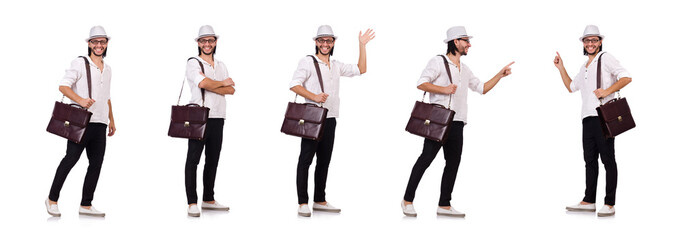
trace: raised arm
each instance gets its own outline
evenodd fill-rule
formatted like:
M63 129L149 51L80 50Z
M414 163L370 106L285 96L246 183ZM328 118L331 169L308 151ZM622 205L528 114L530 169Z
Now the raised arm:
M554 65L556 66L560 73L563 82L566 88L569 92L572 92L570 86L572 82L572 80L569 76L563 64L562 58L561 58L559 53L557 51L556 54L554 61Z
M359 54L358 67L360 71L361 75L365 73L367 69L366 52L366 44L375 37L374 33L372 29L367 29L364 34L360 31L359 36Z
M511 74L511 70L510 66L516 62L511 62L511 63L507 65L502 69L492 78L484 84L484 87L483 94L485 94L493 88L502 78L507 76Z

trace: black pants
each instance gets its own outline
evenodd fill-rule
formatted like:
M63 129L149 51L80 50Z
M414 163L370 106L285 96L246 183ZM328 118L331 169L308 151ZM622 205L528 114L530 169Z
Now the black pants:
M603 136L600 120L596 117L587 117L582 120L583 126L583 146L586 174L586 185L584 201L590 203L595 203L597 188L597 181L599 173L599 167L598 160L600 156L606 171L606 195L604 200L606 205L615 206L617 179L618 172L615 157L614 142L615 138L607 138Z
M196 175L197 167L199 163L204 146L206 147L205 156L205 162L203 176L203 201L214 201L214 187L218 163L222 146L224 119L220 118L209 118L205 130L205 138L202 140L188 140L188 149L185 168L185 185L188 204L197 204L198 198L196 188Z
M326 118L324 125L323 136L319 142L313 140L302 138L301 147L297 168L297 175L296 180L297 186L298 202L299 204L308 203L308 195L307 191L308 185L308 171L315 155L317 156L317 161L315 169L314 182L315 186L314 193L314 202L325 202L325 192L328 170L332 154L335 136L336 121L335 118Z
M106 147L106 141L107 125L100 123L89 123L83 136L80 144L70 141L67 142L66 154L58 166L50 191L48 198L52 201L58 201L62 187L69 173L78 161L83 151L86 150L89 163L86 174L82 193L81 206L90 206L94 196L94 192L98 181Z
M425 139L422 152L412 169L404 197L404 201L413 202L416 190L421 179L425 171L430 165L438 153L442 146L446 163L441 182L439 206L450 206L451 195L453 190L459 165L460 164L463 142L463 131L464 123L460 121L456 121L451 124L449 131L447 140L442 144L432 140Z

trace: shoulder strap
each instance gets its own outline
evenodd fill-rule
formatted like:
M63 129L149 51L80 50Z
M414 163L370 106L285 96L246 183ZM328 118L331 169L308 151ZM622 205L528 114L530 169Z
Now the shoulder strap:
M452 80L451 72L446 58L444 55L440 55L442 58L444 62L444 65L446 70L451 84L453 83Z
M83 58L85 65L86 72L87 76L88 92L88 96L91 100L92 99L91 90L91 73L88 59L84 56L80 56L78 57Z
M597 89L601 88L601 58L605 52L601 54L600 55L597 62L598 62L597 65Z
M324 92L324 88L322 78L320 69L319 64L315 57L312 55L307 55L309 56L313 59L314 65L315 66L318 78L322 92Z
M444 66L446 70L449 80L452 85L452 79L451 73L447 60L444 55L440 55L444 62ZM450 99L448 102L448 109L450 109L450 107L452 95L451 94L449 95ZM422 101L423 103L425 98L426 92L427 91L424 91L423 98L422 97Z
M187 61L191 61L189 60L194 59L198 62L201 69L201 72L204 73L204 67L201 61L198 59L194 57L190 57ZM178 100L177 104L178 106L181 98L182 93L184 89L185 78L184 80L183 78L183 83L182 85L180 94ZM205 91L206 90L202 88L201 90L202 96L202 106L204 105Z

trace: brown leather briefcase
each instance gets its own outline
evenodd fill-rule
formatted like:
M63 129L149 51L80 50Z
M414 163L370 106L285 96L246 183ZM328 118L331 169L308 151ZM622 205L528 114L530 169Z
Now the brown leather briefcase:
M602 104L596 108L601 124L604 136L608 138L613 138L618 135L635 127L636 126L626 99L620 97L620 93L618 90L618 97L607 102L608 103ZM598 58L597 77L597 89L601 88L601 57L603 54Z
M309 103L296 103L297 94L293 102L289 102L285 113L285 117L281 128L281 132L286 134L310 139L318 141L322 138L324 126L324 122L327 116L328 109ZM318 79L322 92L324 92L324 88L320 71L319 64L314 56L310 56L313 60L318 77Z
M77 104L66 104L62 102L55 101L55 105L53 111L52 116L49 122L46 130L49 132L65 138L76 143L80 143L92 115L87 109ZM85 67L87 76L88 90L88 97L92 99L91 92L91 77L89 63L86 57L80 56L85 62Z
M443 143L447 138L450 126L450 124L453 120L455 113L454 111L441 105L433 103L425 103L424 100L426 93L425 91L424 93L422 101L416 101L405 130L413 134L424 137L431 140ZM453 82L447 61L444 56L441 55L444 61L445 67L446 70L451 83Z
M198 140L203 140L205 136L205 130L210 109L206 107L200 106L198 104L178 105L184 88L184 79L177 105L172 106L171 117L171 121L169 126L168 135L171 137L184 138ZM194 59L198 61L203 74L204 70L203 64L197 59L193 57L188 59L189 60ZM203 105L205 94L205 90L201 88L202 98L202 105Z
M318 106L314 104L304 104L293 102L289 102L281 129L281 132L286 134L310 139L318 141L320 140L323 134L324 124L328 111L327 109Z

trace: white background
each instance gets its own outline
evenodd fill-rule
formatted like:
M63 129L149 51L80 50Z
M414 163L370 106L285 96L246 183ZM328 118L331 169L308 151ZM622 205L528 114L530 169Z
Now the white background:
M320 239L377 238L406 239L465 238L501 238L562 239L619 237L679 238L680 167L679 147L679 68L676 60L680 53L679 9L665 1L267 1L5 1L0 4L0 70L3 82L1 98L4 108L0 122L2 134L0 175L2 238L7 239L42 237L62 239L187 238L196 236L241 239L282 238ZM445 31L454 25L464 25L473 37L469 55L462 59L484 82L512 60L513 75L503 79L488 95L469 94L469 122L464 131L464 153L451 204L468 215L465 219L440 218L435 215L444 160L439 154L422 179L415 201L418 218L404 218L399 206L412 166L421 151L422 139L403 130L414 102L422 96L414 86L429 58L445 52ZM300 140L279 132L287 102L295 97L287 86L300 58L315 52L312 38L320 24L330 24L338 37L334 58L354 64L358 55L357 32L373 27L377 37L367 45L368 72L359 78L342 78L341 111L327 189L327 200L344 210L339 214L314 214L310 219L296 216L295 172ZM579 93L568 94L552 61L559 50L571 77L585 60L578 40L586 24L597 24L605 37L604 50L614 55L634 78L624 90L638 126L615 140L619 178L616 217L597 218L595 213L581 214L566 213L564 207L582 200L584 184ZM108 214L105 219L78 217L77 210L88 161L84 155L68 177L59 200L62 218L50 218L43 205L55 171L65 151L66 141L45 131L55 99L59 101L58 83L71 60L87 53L84 39L93 25L102 25L111 37L106 62L113 68L112 101L118 132L108 140L104 164L93 205ZM220 36L216 58L223 60L236 84L237 94L228 97L224 144L216 184L216 199L232 208L229 213L204 212L201 218L187 218L184 188L185 140L166 137L171 105L176 103L187 58L196 54L195 38L200 25L211 24ZM604 203L604 172L602 167L597 198L598 208ZM202 160L197 184L201 187Z

